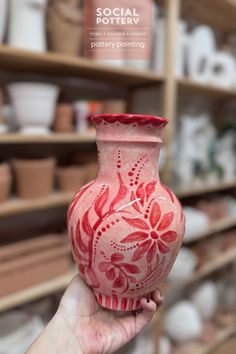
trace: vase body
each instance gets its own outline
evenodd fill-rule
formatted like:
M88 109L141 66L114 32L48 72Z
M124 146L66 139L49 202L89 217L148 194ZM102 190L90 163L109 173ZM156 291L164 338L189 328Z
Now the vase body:
M157 164L162 137L163 129L167 122L165 119L151 116L129 115L97 115L92 118L95 123L97 131L98 163L98 173L96 179L84 186L75 196L68 210L68 228L71 240L74 257L79 266L79 271L86 282L93 290L98 303L102 306L110 309L126 311L140 308L140 297L149 296L160 284L170 271L181 245L184 232L184 216L180 203L170 190L162 184L159 179Z
M45 12L47 0L10 0L10 18L9 29L8 44L11 46L22 49L26 49L35 51L40 52L44 52L46 49L45 19Z

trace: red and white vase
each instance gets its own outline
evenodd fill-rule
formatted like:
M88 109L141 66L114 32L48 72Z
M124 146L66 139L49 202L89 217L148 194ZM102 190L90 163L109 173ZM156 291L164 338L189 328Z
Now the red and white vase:
M160 182L159 178L157 162L162 141L163 128L167 123L167 119L151 116L120 114L102 114L91 117L97 128L98 168L98 173L96 179L86 185L75 195L68 211L68 226L74 258L85 281L93 290L98 303L104 307L115 310L128 311L140 308L140 298L144 296L148 297L152 291L156 290L168 274L174 262L183 240L185 219L182 208L178 200L171 191Z

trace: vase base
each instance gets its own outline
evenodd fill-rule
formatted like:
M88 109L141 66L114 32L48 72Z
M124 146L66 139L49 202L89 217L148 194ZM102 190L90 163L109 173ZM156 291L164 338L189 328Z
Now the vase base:
M116 295L105 295L98 293L94 292L94 294L96 298L98 304L103 307L111 310L120 311L130 311L137 310L141 308L140 301L140 297L136 297L132 298L124 296L120 297Z

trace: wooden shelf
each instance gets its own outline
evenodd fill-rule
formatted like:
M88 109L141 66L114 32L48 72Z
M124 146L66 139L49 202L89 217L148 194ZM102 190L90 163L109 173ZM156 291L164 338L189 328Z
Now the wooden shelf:
M115 66L103 64L99 64L94 61L85 58L75 57L47 52L42 54L17 49L2 45L0 48L0 69L21 72L35 72L38 74L54 75L62 77L73 77L104 81L128 87L139 87L158 84L162 82L164 78L156 73L148 70L143 71L129 68L123 68Z
M206 231L199 234L194 238L188 240L184 240L184 244L188 244L192 242L198 241L207 237L215 234L228 229L232 227L236 226L236 217L228 217L213 223L212 223Z
M4 297L0 297L0 312L5 311L10 309L24 304L38 299L45 296L49 295L61 290L65 289L68 284L72 278L77 273L74 269L66 274L45 282L37 285L12 294L5 295Z
M0 205L0 217L17 214L39 210L55 207L59 207L61 206L68 205L72 199L74 193L59 193L59 192L51 195L47 197L36 199L25 200L16 198L13 198L8 201L1 204Z
M183 351L182 350L181 354L208 354L212 352L220 346L236 333L236 325L232 324L231 326L228 326L224 328L219 328L217 331L215 338L211 342L207 344L198 342L192 343L187 344Z
M195 197L216 192L219 192L236 188L236 180L232 180L234 181L226 182L221 182L213 184L205 184L204 186L196 188L182 189L176 189L175 192L178 197L178 198L182 199L191 197Z
M235 21L236 15L236 1L234 0L181 0L181 15L184 19L191 20L196 20L202 24L206 24L214 28L224 32L230 32L236 30L236 25ZM164 6L166 0L156 0L157 4Z
M188 279L181 281L182 280L174 281L168 281L166 289L168 294L170 292L177 287L179 288L184 287L190 285L215 272L219 270L232 262L236 260L236 247L235 247L221 253L214 259L208 262L203 266L197 270Z
M54 133L46 135L25 135L18 133L11 133L7 134L1 134L0 137L0 144L30 144L34 143L47 144L64 143L68 144L77 143L94 143L95 141L95 136L85 135L84 136L74 133Z
M236 98L236 89L228 89L213 85L200 83L187 78L183 78L185 79L181 79L177 80L178 86L180 90L180 92L193 94L200 93L202 94L211 96L215 98Z

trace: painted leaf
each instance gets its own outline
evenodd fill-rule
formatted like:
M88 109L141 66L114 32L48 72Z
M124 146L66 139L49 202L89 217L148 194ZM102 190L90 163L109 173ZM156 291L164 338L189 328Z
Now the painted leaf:
M152 262L156 254L157 248L156 242L153 242L152 246L149 249L147 253L147 262L150 263Z
M88 285L93 288L97 288L101 285L100 284L93 269L89 267L86 266L85 269L85 278Z
M124 276L120 273L118 277L117 277L113 283L113 288L120 288L124 285L125 281L125 280Z
M151 242L151 240L147 240L140 244L134 253L132 257L132 261L136 261L142 258L143 256L150 246Z
M161 253L164 254L168 253L170 251L169 247L166 246L162 241L158 240L157 243L158 243L158 247Z
M89 221L89 208L85 213L82 220L82 227L85 233L90 237L92 237L93 233L93 231Z
M174 242L176 240L177 234L175 231L168 231L164 233L165 234L160 235L161 240L162 240L168 243Z
M111 261L112 263L121 262L123 260L124 256L122 254L118 253L113 253L111 256Z
M115 269L113 268L109 268L111 269L107 270L105 274L107 279L111 281L114 280L115 276Z
M130 225L136 228L145 229L143 230L148 230L149 228L149 227L142 219L136 218L128 219L130 218L123 217L124 220Z
M103 209L107 201L109 193L109 187L107 187L103 193L98 197L95 203L95 211L99 218L102 218Z
M161 211L160 207L158 203L154 202L152 206L152 208L150 214L150 223L153 229L156 226L160 219L161 215Z
M86 253L88 252L88 248L84 243L82 239L81 233L80 230L80 221L78 221L76 228L76 242L79 248L82 253Z
M71 216L77 203L82 196L86 191L94 182L92 182L88 184L81 188L79 192L73 197L75 198L73 198L67 213L67 222L69 222Z
M109 268L111 265L109 262L100 262L98 266L98 269L102 272L106 272Z
M141 213L140 209L137 202L138 201L134 201L138 198L135 198L135 195L133 191L131 193L131 202L133 202L132 205L133 208L140 213Z
M164 216L163 216L161 221L157 228L159 231L162 230L163 230L170 226L172 222L174 217L174 213L172 212L164 214Z
M156 185L157 181L153 181L149 183L148 183L145 188L146 196L147 200L148 202L148 200L151 195L155 190Z
M149 234L144 232L138 231L133 233L132 233L127 236L127 237L120 241L122 243L126 243L133 242L142 241L146 239L147 239L148 235Z
M133 274L138 274L140 273L140 269L135 265L134 264L122 263L121 265L126 271L127 272Z
M169 189L163 184L161 184L161 185L168 194L169 195L172 202L174 203L174 197L172 191Z
M144 204L145 192L143 187L144 183L141 183L137 189L136 194L137 198L140 198L140 202L143 207Z
M128 189L125 185L120 174L121 173L118 173L119 187L118 192L113 201L111 202L110 207L110 212L114 210L115 205L119 203L120 201L124 199L127 194L128 190Z

